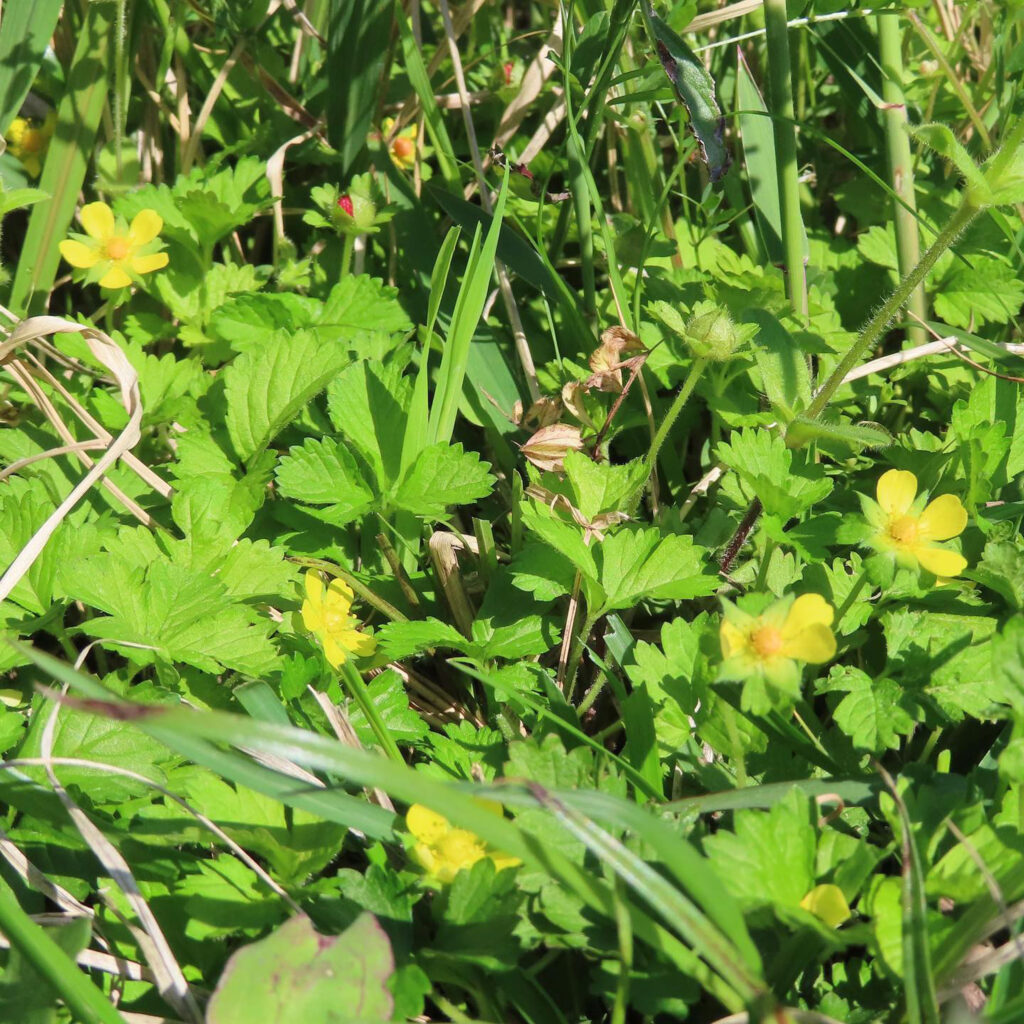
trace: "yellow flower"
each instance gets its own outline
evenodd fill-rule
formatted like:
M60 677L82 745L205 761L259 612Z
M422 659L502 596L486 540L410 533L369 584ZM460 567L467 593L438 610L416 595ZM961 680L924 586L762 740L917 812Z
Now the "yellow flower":
M304 627L317 636L323 645L328 662L336 669L344 664L350 654L360 657L371 655L376 648L376 641L373 637L359 631L357 621L350 613L353 600L353 591L343 580L335 578L326 587L318 573L310 569L305 576L306 599L301 607L301 615Z
M103 288L121 288L129 286L135 277L161 269L169 263L167 253L152 251L159 244L157 238L163 226L162 218L153 209L144 209L136 215L129 226L120 218L116 221L112 210L105 202L94 202L84 206L78 217L86 233L61 242L58 246L64 259L74 267L90 270L89 279L97 281Z
M415 164L417 148L418 126L414 123L404 129L391 140L389 152L393 162L400 168L406 170L411 170ZM393 118L386 118L382 124L382 135L386 141L390 135L395 122Z
M892 469L878 479L875 502L861 496L865 517L875 532L867 538L867 543L878 552L892 555L899 565L913 569L920 567L938 577L953 577L964 571L968 563L962 555L937 545L962 533L968 522L966 509L955 495L945 494L924 505L927 495L917 496L918 480L910 471Z
M800 906L818 918L829 928L837 928L851 917L851 912L844 894L838 886L826 883L818 885L808 892L801 901Z
M835 610L818 594L806 594L795 599L791 596L774 602L758 615L751 615L727 601L723 603L723 618L720 628L720 642L724 661L720 673L721 678L738 680L761 679L791 693L799 692L801 663L821 664L830 660L836 653L836 643L831 627Z
M19 117L14 119L6 134L8 149L23 165L28 175L34 179L40 175L42 167L42 160L54 131L57 120L56 113L51 111L41 124L37 125L33 119Z
M460 870L468 868L485 857L490 857L497 871L521 864L520 859L498 852L488 851L483 841L470 831L452 826L446 818L422 805L413 804L405 815L407 828L417 841L412 854L431 880L443 884L451 883ZM479 806L499 816L503 813L500 805L491 801L477 800Z

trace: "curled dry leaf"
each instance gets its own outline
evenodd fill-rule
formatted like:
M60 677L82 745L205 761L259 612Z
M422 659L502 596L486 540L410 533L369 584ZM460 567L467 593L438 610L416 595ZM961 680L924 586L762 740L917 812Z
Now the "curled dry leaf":
M554 424L539 428L522 447L521 451L528 460L539 469L562 472L565 455L570 451L580 451L583 447L580 428L566 424Z
M541 428L557 423L562 413L562 404L558 398L543 396L533 403L520 419L521 424L524 428L533 429Z
M597 429L592 419L586 411L583 402L583 394L586 386L580 381L571 381L563 386L561 394L562 401L566 409L577 419L586 426L593 430Z
M585 383L586 387L608 392L621 392L623 386L622 367L630 354L644 351L644 347L639 338L625 327L617 325L605 330L601 336L601 345L590 354L589 364L594 373Z

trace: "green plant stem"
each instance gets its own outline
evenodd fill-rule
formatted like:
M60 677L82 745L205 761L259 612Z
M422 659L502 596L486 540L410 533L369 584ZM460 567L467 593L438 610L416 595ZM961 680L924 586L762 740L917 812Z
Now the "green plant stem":
M696 359L692 365L688 375L658 429L645 460L646 464L646 479L649 479L656 466L658 455L671 429L689 398L709 362L705 359Z
M341 667L341 677L347 691L364 715L379 743L388 757L400 764L404 764L404 759L394 739L391 735L369 693L365 683L350 661L345 661Z
M581 631L574 637L568 664L566 691L565 695L567 703L571 703L583 653L583 649L600 616L591 614L588 609L588 613Z
M10 943L55 990L66 1005L73 1019L88 1024L126 1024L124 1019L101 992L78 967L69 955L37 924L25 913L8 883L0 878L0 930Z
M764 10L769 79L769 103L776 149L778 185L781 205L783 240L787 289L791 304L799 316L806 316L808 311L803 243L804 235L799 199L799 184L795 118L792 87L792 77L786 0L765 0Z
M582 717L593 705L600 694L603 690L607 681L605 673L602 671L582 700L577 710L577 714Z
M355 236L351 234L345 234L344 238L342 255L340 276L345 277L349 275L354 248L355 240Z
M901 276L907 276L920 259L919 234L916 213L915 182L913 160L907 128L907 109L902 86L904 71L901 43L900 22L898 16L880 15L876 18L882 74L882 95L887 105L883 112L891 181L895 195L893 203L898 267ZM918 322L927 319L927 306L923 283L919 283L909 296L907 306ZM916 346L926 342L925 327L916 322L907 329L907 340Z
M923 282L939 258L978 214L981 209L966 195L956 212L911 272L903 278L890 296L869 321L842 359L816 394L807 411L807 418L817 418L826 407L847 374L859 363L865 352L876 343L918 284Z
M754 591L761 591L763 588L772 556L776 546L775 542L770 539L766 541L764 554L761 561L753 587Z

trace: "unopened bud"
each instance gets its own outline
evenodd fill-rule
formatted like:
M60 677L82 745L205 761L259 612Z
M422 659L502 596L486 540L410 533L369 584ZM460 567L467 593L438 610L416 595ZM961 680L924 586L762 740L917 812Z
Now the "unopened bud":
M693 316L686 322L684 337L693 354L698 358L716 361L726 361L731 359L745 339L736 327L728 313L719 308L708 312Z

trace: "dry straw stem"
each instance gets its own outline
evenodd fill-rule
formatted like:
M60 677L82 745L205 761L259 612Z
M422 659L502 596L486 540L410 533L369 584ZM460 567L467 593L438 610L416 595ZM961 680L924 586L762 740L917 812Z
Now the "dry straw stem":
M65 442L59 451L70 450L90 469L24 546L0 579L0 602L6 599L34 562L62 521L93 486L99 482L135 516L144 523L152 525L151 516L103 476L119 457L159 493L169 497L171 488L138 460L130 456L130 450L138 442L143 411L139 391L138 375L122 350L102 331L58 317L41 316L27 319L17 325L0 347L0 364L30 396L52 423ZM80 333L93 355L112 373L119 388L121 400L129 415L128 423L115 439L74 399L54 376L30 353L22 360L13 354L24 345L59 333ZM106 450L95 463L71 433L48 396L37 381L38 377L62 397L74 413L92 432Z
M53 789L84 840L109 876L122 892L143 927L139 929L126 922L145 954L161 996L183 1017L194 1024L202 1024L203 1014L156 918L139 889L129 866L116 847L88 817L70 796L56 776L52 752L60 704L53 703L41 737L41 760Z

